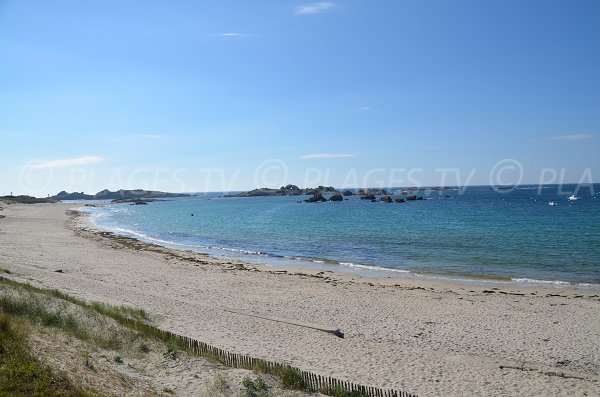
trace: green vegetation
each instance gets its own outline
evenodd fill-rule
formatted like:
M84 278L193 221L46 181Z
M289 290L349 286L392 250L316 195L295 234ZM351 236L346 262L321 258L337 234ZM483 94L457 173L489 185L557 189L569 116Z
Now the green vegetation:
M131 319L150 321L150 316L142 309L133 308L125 306L112 306L97 302L89 303L83 300L76 298L57 290L50 289L38 288L26 283L17 282L0 276L0 285L2 284L25 291L57 298L95 312L102 315L112 318L119 322L126 322ZM3 269L4 272L9 272Z
M244 397L269 397L269 387L261 377L258 377L254 380L248 377L243 380L244 392Z
M150 352L150 348L148 344L145 342L141 342L138 347L139 352L144 353L148 353Z
M119 350L125 345L137 344L139 352L146 353L150 350L143 338L150 338L164 342L168 350L162 355L173 360L178 360L181 351L201 356L228 366L246 369L273 376L279 379L283 387L293 390L312 391L304 379L300 370L289 365L272 363L259 359L245 358L233 364L228 360L228 354L213 348L203 349L193 349L185 339L159 329L147 323L150 317L144 310L123 306L117 307L95 302L89 303L56 290L39 288L25 283L20 283L0 276L0 289L7 286L9 294L0 295L0 313L23 317L35 323L61 330L79 339L104 349ZM248 396L268 396L268 387L260 377L255 380L249 379L244 385ZM336 397L364 397L362 393L352 392L339 388L332 390L328 388L317 391ZM75 305L86 310L88 315L82 320L72 315L73 309L69 304ZM108 318L114 320L120 327L107 323ZM118 363L124 362L120 356L116 356L113 360ZM92 324L101 325L93 328Z
M294 390L306 390L307 386L304 380L301 375L300 370L292 367L286 366L275 371L274 375L278 377L286 388Z
M5 313L0 313L0 396L50 396L73 397L90 397L95 395L74 386L64 375L56 373L36 360L30 351L27 340L29 332L27 325L15 317Z
M91 343L101 348L118 350L126 341L133 341L139 337L137 333L132 331L125 331L112 327L103 326L98 331L94 332L92 327L84 321L78 321L73 314L69 312L66 302L53 303L37 295L26 290L19 294L5 295L0 296L0 311L3 313L26 318L35 323L41 324L43 326L59 329L81 340ZM96 320L102 322L101 317Z

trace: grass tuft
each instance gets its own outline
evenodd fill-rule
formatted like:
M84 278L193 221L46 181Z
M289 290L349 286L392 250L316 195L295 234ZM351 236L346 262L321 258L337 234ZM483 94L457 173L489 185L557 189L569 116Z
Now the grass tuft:
M36 360L30 352L27 340L28 336L28 329L16 316L6 313L0 313L0 396L52 396L75 397L91 397L93 394L74 386L64 375L56 373Z
M302 377L299 369L288 366L285 366L275 371L275 375L280 378L281 381L285 387L294 390L304 390L308 387Z
M265 381L260 376L253 380L249 377L244 378L243 383L244 388L243 392L244 397L269 397L269 388Z

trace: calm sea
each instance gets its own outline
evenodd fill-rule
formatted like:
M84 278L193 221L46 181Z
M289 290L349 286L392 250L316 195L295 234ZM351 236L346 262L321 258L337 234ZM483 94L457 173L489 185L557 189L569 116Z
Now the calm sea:
M223 198L216 194L207 194L136 206L125 204L111 205L101 208L86 208L92 215L93 222L101 228L156 244L236 258L277 266L323 268L333 270L382 274L398 272L424 276L476 279L581 283L600 284L600 185L581 187L576 193L580 200L570 201L566 198L575 191L576 185L561 186L523 186L511 191L496 191L488 187L469 187L463 190L423 193L425 200L402 203L372 203L354 196L345 201L313 204L298 203L304 196L287 197ZM555 201L558 205L550 206L549 201Z

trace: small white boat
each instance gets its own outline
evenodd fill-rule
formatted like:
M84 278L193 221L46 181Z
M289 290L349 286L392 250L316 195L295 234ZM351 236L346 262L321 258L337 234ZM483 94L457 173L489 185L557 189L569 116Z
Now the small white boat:
M549 206L558 206L558 203L554 202L555 201L551 201L547 204L549 204Z
M571 201L575 201L579 199L575 194L573 194L567 198L569 199L567 200Z

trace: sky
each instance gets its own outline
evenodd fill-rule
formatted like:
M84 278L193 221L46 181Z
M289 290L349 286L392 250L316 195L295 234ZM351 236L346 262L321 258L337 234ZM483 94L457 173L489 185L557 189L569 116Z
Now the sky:
M0 194L17 193L45 196L62 190L94 193L105 188L141 188L169 191L226 191L295 184L301 186L331 185L342 187L587 182L600 182L600 23L600 1L545 1L446 1L383 0L373 1L240 1L70 1L0 0Z

